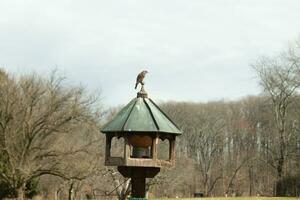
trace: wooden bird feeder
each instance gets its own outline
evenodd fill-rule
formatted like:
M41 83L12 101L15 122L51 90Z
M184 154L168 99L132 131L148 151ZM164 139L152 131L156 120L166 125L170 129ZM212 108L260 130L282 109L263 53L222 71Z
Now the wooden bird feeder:
M175 123L150 99L142 86L141 90L134 99L127 104L116 116L101 129L102 133L106 134L105 166L118 166L118 171L125 177L131 178L132 187L131 196L134 198L145 198L145 178L152 178L159 173L161 167L172 168L175 164L175 137L182 134L182 133ZM113 157L111 153L112 147L112 140L115 136L117 139L124 138L123 156L119 157ZM169 146L168 159L164 160L158 158L158 147L159 141L168 140Z

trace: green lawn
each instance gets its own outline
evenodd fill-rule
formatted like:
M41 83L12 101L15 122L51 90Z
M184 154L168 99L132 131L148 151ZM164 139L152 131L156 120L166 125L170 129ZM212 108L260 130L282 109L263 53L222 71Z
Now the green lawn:
M254 200L300 200L300 198L295 197L291 198L293 197L227 197L229 198L221 197L216 197L212 198L183 198L180 200L245 200L249 199ZM180 199L172 198L163 198L159 199L151 199L154 200L178 200Z

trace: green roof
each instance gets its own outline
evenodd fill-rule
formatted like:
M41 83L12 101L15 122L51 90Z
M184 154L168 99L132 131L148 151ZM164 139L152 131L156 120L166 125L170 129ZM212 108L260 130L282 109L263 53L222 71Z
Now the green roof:
M116 116L101 129L101 132L106 133L129 132L146 132L165 133L178 135L182 134L181 130L177 126L150 98L137 97L128 103Z

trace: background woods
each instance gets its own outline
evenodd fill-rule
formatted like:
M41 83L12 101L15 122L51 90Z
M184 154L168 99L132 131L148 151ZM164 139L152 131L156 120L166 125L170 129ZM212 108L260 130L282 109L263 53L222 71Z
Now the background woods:
M180 127L184 133L177 141L177 163L175 169L163 172L157 177L147 183L149 195L160 197L190 197L197 193L202 193L206 196L274 195L281 196L300 196L300 98L299 94L300 80L300 45L298 40L277 56L260 58L252 65L262 89L262 95L248 97L235 101L219 101L204 103L178 102L162 102L161 107ZM125 199L130 192L130 180L123 179L115 169L103 167L104 145L104 137L99 131L102 124L116 114L119 108L101 109L101 98L90 95L81 87L68 85L65 81L54 73L47 80L35 74L16 76L0 70L0 198L8 197L21 199L30 198L36 194L51 199L96 199L112 198ZM122 144L122 140L113 142L114 154L122 153L119 148ZM167 148L162 145L159 150L163 151Z

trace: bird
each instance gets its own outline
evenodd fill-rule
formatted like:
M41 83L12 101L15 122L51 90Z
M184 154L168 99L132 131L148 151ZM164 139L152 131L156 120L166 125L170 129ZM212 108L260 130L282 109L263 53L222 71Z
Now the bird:
M143 81L145 77L145 75L149 72L147 70L143 70L143 71L139 73L136 79L135 90L140 82L141 85L144 85Z

